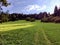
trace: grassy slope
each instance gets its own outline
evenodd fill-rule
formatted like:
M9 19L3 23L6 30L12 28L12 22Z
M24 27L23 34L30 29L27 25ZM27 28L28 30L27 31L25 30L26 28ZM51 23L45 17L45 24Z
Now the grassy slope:
M28 22L21 20L22 21L9 22L1 24L0 24L0 30L1 30L0 33L0 45L2 44L5 45L60 45L60 35L59 37L60 33L60 24L48 23L41 23L40 21L32 22ZM25 28L23 27L22 29L21 26L25 26ZM28 25L33 25L31 26L28 27ZM9 27L9 30L6 29ZM2 30L1 28L3 28ZM8 25L8 26L7 27L7 25ZM11 29L11 27L12 27L12 28ZM16 28L13 28L14 27ZM18 27L19 27L19 28L18 29ZM27 27L26 27L26 26L27 26Z

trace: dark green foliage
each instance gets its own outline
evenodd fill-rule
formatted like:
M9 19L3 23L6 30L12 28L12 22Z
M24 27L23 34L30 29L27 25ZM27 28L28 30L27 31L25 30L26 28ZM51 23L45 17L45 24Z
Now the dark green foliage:
M8 6L9 4L8 5L7 0L0 0L0 23L5 22L6 22L10 19L8 19L8 14L3 12L3 8L2 10L1 6Z
M48 22L48 18L43 18L42 17L41 22Z
M4 13L3 14L2 12L1 17L2 22L8 22L9 18L8 20L8 15Z
M32 18L28 17L27 16L26 21L30 21L30 19Z
M34 22L35 20L35 18L28 17L27 16L26 21Z
M16 19L16 15L12 15L11 18L12 21L15 21Z
M41 18L41 22L48 22L48 18L46 13L44 13L44 15L42 19Z
M54 11L54 16L57 16L58 14L58 9L56 5Z
M2 23L2 20L0 20L0 23Z
M35 21L35 18L31 18L30 21L33 22Z
M0 0L0 4L2 1L2 6L7 6L11 4L7 3L7 0Z

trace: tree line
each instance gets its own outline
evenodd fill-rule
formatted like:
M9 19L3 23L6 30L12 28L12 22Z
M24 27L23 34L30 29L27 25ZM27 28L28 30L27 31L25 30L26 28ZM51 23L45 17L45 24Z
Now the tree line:
M41 22L51 22L60 23L60 7L59 10L57 6L55 6L54 11L54 13L52 14L46 15L48 16L45 15L41 20Z
M57 6L55 6L54 13L52 14L45 12L41 12L38 14L25 14L15 13L9 14L8 11L4 13L3 11L1 12L0 13L0 23L4 22L13 21L20 20L24 20L28 21L31 20L29 21L41 20L41 22L55 22L60 23L60 9L57 8Z

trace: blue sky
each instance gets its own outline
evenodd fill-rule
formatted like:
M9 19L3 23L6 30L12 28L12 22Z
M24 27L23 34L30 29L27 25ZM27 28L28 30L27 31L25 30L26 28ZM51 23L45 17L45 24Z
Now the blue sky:
M10 10L9 11L9 13L18 13L31 14L43 12L45 11L49 13L49 12L52 13L53 13L55 5L57 5L59 8L60 4L60 0L6 0L10 3L12 4L7 7L2 7L4 11Z

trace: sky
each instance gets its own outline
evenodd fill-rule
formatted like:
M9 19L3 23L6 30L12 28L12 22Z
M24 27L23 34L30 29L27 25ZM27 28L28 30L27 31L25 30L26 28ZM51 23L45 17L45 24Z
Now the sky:
M19 13L28 14L32 14L37 13L37 14L41 12L45 12L45 11L49 13L49 12L52 13L54 12L54 7L56 6L60 7L60 0L7 0L9 4L10 3L12 4L7 7L2 6L4 12L8 10L9 10L9 13Z

